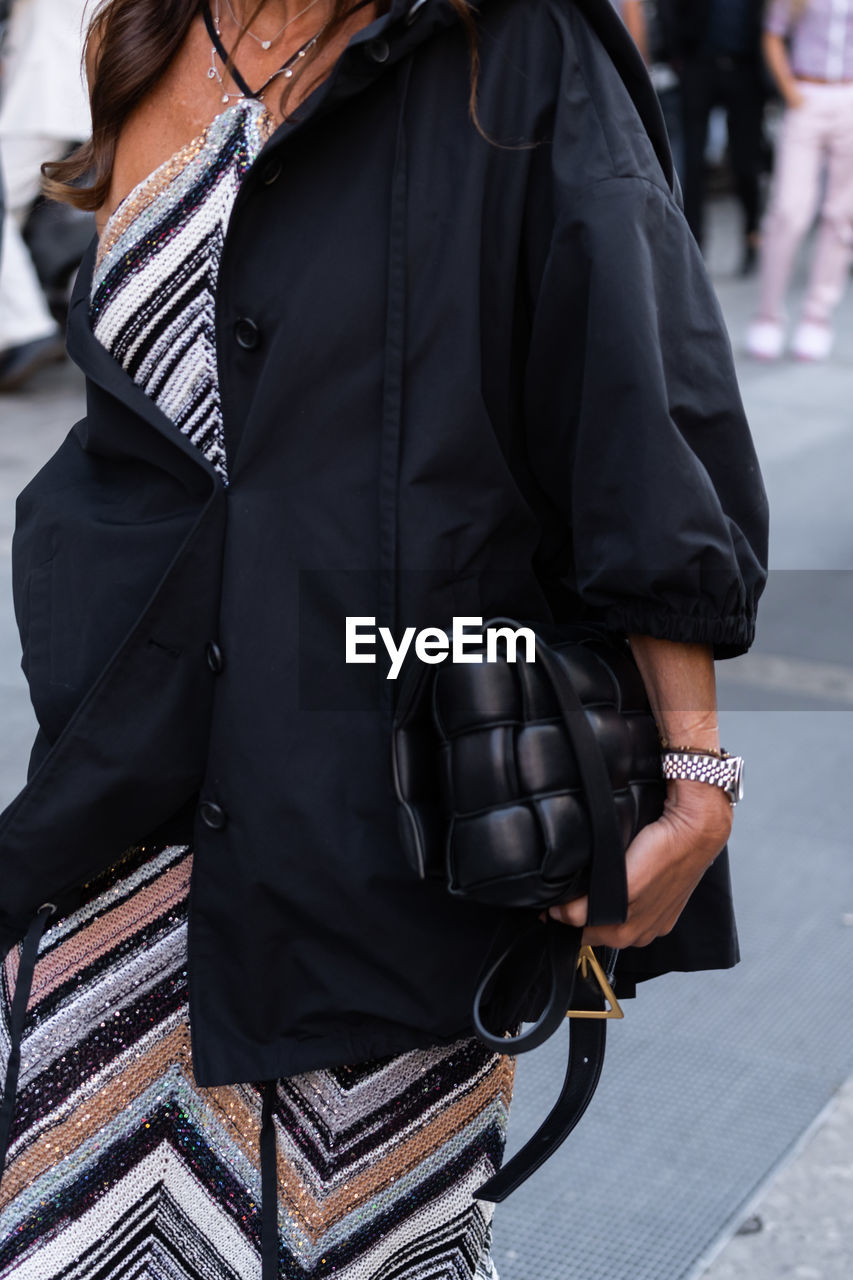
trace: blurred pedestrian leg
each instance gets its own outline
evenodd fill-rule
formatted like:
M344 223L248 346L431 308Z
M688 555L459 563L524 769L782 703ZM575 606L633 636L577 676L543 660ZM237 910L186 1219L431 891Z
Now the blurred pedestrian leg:
M710 114L715 105L724 107L727 115L729 160L737 196L743 211L743 271L750 270L755 260L760 212L760 178L762 166L763 118L766 90L761 54L761 30L762 0L672 0L672 25L675 60L680 74L683 123L685 214L695 237L702 246L704 229L706 146Z
M827 176L826 194L821 212L809 284L803 308L804 322L828 327L846 284L850 262L853 215L853 84L826 85L800 82L803 104L787 110L778 146L776 171L764 233L759 311L759 319L784 324L785 316L784 302L795 255L814 218L820 196L820 180L825 165Z
M692 59L683 65L681 83L683 117L685 212L694 235L701 246L704 234L705 174L705 154L710 113L715 104L724 106L727 114L729 159L737 196L743 212L744 257L757 235L760 216L760 176L762 160L762 128L764 105L764 88L753 58L741 60L728 55L710 55Z
M64 144L42 137L4 137L0 143L0 153L6 202L0 261L0 351L55 334L57 327L50 311L31 258L22 236L23 226L32 204L40 192L40 166L44 161L60 159L65 150Z
M62 355L63 345L21 232L31 207L40 192L40 165L63 156L72 143L86 139L91 131L88 97L82 74L84 0L13 0L10 24L4 48L0 126L0 157L6 201L0 258L0 390L12 390L22 385L41 365Z
M764 56L787 107L778 150L773 189L765 229L758 314L747 336L747 351L760 359L780 355L784 342L784 301L796 252L811 223L820 199L821 178L826 173L826 185L809 284L800 322L790 346L795 356L816 361L828 357L833 344L832 318L847 282L853 235L853 0L834 0L833 5L773 0L764 18Z

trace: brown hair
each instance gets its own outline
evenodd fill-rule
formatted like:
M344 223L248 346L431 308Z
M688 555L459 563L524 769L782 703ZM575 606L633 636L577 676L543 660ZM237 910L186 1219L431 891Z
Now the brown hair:
M128 117L150 91L179 50L201 6L201 0L104 0L93 16L87 32L84 57L89 73L93 136L66 159L43 166L45 194L85 210L96 210L106 202L111 185L116 148L120 132ZM369 4L371 0L332 0L332 14L314 47L305 56L282 94L281 109L284 114L294 87L352 14ZM467 0L450 0L465 28L471 59L470 113L479 130L476 102L479 65L476 25ZM258 0L245 25L250 26L266 6L268 0ZM380 13L387 12L391 0L377 0Z

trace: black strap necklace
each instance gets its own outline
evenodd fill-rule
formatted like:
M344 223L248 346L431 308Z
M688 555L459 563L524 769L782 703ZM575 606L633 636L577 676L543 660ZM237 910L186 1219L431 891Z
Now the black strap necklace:
M215 0L216 12L213 17L208 0L204 0L202 12L206 28L212 43L211 54L211 64L207 74L209 79L218 81L223 90L222 101L227 104L231 98L240 99L260 99L268 87L276 78L283 76L288 79L294 75L294 64L304 57L321 36L319 31L269 76L267 80L256 90L252 90L243 77L234 63L230 63L231 75L240 92L234 93L226 91L224 77L215 63L218 54L224 68L229 66L229 55L222 42L219 16L219 0Z

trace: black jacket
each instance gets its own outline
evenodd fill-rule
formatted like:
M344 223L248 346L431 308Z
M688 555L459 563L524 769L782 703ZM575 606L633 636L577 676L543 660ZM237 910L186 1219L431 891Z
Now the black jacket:
M765 497L737 390L724 326L698 252L626 87L581 11L566 0L487 0L480 15L480 135L468 119L469 66L465 40L446 0L396 1L392 11L355 37L332 77L270 141L240 190L223 251L217 315L221 389L230 465L229 487L96 342L87 317L94 248L82 267L70 317L69 350L87 377L88 413L20 497L14 548L15 601L33 702L41 726L28 785L0 818L0 935L9 947L45 896L55 900L153 832L194 842L189 976L195 1073L203 1085L266 1077L423 1046L468 1030L473 984L488 944L515 924L500 912L463 904L409 873L398 840L389 761L390 686L377 667L343 667L344 616L372 616L395 632L460 615L593 616L618 629L715 644L721 657L747 648L765 571ZM668 969L732 964L736 953L725 859L719 860L671 937L624 960L623 982ZM607 29L641 99L651 91L605 0L585 0Z

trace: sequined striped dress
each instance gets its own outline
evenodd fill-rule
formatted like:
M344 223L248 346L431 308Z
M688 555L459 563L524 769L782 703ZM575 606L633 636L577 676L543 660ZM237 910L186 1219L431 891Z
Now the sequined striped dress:
M187 846L134 848L87 888L75 913L53 919L43 935L24 1029L19 1085L0 1200L0 1277L21 1280L261 1280L261 1083L200 1089L192 1073L187 1000L187 905L193 854ZM492 1055L476 1040L281 1079L276 1083L272 1115L277 1144L278 1273L285 1280L497 1280L489 1249L491 1206L472 1200L472 1192L501 1162L513 1076L513 1060ZM92 324L99 340L228 480L213 338L215 287L223 239L239 184L272 130L273 122L259 101L241 99L222 113L201 136L142 182L117 209L102 236L91 301ZM0 1068L8 1057L10 1008L21 952L15 947L0 970Z

